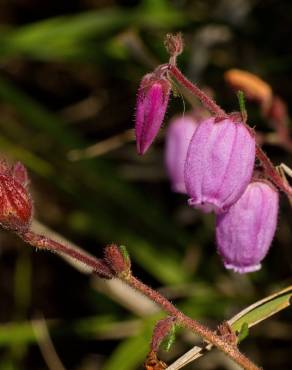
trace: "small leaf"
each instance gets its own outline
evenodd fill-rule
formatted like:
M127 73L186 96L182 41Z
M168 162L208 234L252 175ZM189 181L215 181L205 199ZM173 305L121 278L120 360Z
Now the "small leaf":
M248 323L244 322L242 325L238 335L238 343L239 343L247 337L249 333Z
M122 245L120 246L119 247L120 251L124 258L127 264L130 266L131 264L130 256L126 246Z
M237 92L237 96L239 104L241 114L244 121L246 121L247 117L247 112L245 104L245 96L243 91L239 90Z
M169 333L165 339L163 343L163 346L165 351L169 351L173 344L174 344L176 337L176 325L172 325L172 326Z
M231 326L233 330L240 331L245 323L247 323L249 328L264 320L285 308L289 306L292 303L290 302L292 295L292 285L259 301L248 307L239 313L230 320L228 322Z

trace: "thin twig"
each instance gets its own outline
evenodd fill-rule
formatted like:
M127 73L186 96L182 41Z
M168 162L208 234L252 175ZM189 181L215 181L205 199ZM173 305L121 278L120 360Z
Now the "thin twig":
M261 369L257 366L244 355L240 352L236 345L233 345L229 343L212 331L195 320L192 319L185 315L175 307L175 306L159 293L155 291L131 275L127 275L129 276L124 277L124 281L134 288L145 294L147 296L153 301L160 305L161 308L171 316L174 316L179 324L189 329L204 338L208 342L214 345L232 359L239 365L244 369L253 370L257 370Z
M252 370L259 370L259 368L240 352L236 346L230 344L217 334L196 321L183 314L176 307L160 294L141 282L130 274L126 275L121 275L120 279L143 294L149 297L152 301L156 303L167 313L175 317L178 323L203 337L207 341L213 344L234 360L234 361L245 369ZM24 241L37 248L49 250L53 252L61 253L69 256L92 268L94 273L103 278L112 278L113 274L109 267L106 265L105 261L89 256L81 250L72 249L69 245L64 245L44 236L30 230L18 235L24 240Z

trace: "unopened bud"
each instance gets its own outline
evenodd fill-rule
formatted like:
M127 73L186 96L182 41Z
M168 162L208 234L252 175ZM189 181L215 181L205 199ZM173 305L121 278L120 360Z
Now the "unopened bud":
M167 52L168 52L175 64L176 57L182 53L183 51L183 41L181 32L176 34L167 34L164 42Z
M174 327L175 323L175 317L170 316L170 317L165 318L157 322L153 331L151 346L151 350L154 352L158 352L159 348L159 347L162 342L171 332Z
M117 275L126 274L126 275L130 273L131 266L130 259L126 251L125 247L121 246L121 248L114 244L110 244L105 247L104 253L105 259L107 263L111 270L117 274Z
M138 92L136 110L135 135L136 133L137 150L139 154L143 155L148 149L154 140L162 124L168 104L170 92L170 82L166 79L158 68L157 70L152 73L145 75L141 82Z
M27 230L30 224L32 216L32 201L29 193L27 189L27 175L25 167L21 163L17 163L11 170L3 160L0 167L0 224L5 228L19 232Z

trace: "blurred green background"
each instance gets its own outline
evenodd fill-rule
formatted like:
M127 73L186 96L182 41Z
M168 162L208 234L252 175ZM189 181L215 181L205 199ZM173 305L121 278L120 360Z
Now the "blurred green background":
M225 271L215 249L213 216L205 216L187 206L185 197L171 192L164 166L164 130L146 155L140 158L136 153L132 132L136 91L142 76L158 64L168 61L162 40L167 32L183 31L186 51L179 59L179 65L188 77L202 86L212 89L218 102L228 111L238 109L236 96L224 83L223 75L226 70L236 67L256 73L272 85L273 90L289 104L292 96L292 46L291 41L292 3L288 1L260 0L172 0L117 1L113 0L0 0L0 146L2 155L12 161L21 160L29 170L36 217L39 222L97 256L102 256L102 248L106 243L117 242L127 246L132 257L134 271L143 281L160 290L188 314L215 328L218 323L259 299L291 283L292 257L291 207L282 195L278 230L271 250L261 271L247 276L241 276ZM37 253L8 232L0 231L0 370L30 369L127 370L141 369L147 352L154 322L160 315L153 306L118 285L113 294L105 283L81 273L56 256L42 252ZM286 310L255 327L240 348L266 369L291 369L291 310ZM218 352L214 351L190 366L189 369L236 369L235 365ZM161 352L161 358L169 363L200 340L186 332L180 332L176 342L169 353ZM292 155L279 145L265 145L264 148L276 165L283 162L292 167ZM265 135L273 131L261 117L258 106L248 101L249 122ZM182 99L173 97L166 119L184 110Z

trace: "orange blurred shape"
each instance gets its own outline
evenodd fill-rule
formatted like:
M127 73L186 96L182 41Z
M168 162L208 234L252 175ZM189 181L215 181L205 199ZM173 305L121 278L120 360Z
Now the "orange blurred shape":
M167 368L167 365L163 362L158 359L156 353L152 351L148 354L145 364L145 369L148 370L163 370Z
M271 104L272 96L273 95L271 86L257 76L249 72L237 69L231 69L224 73L224 77L226 81L233 89L242 90L247 98L250 99L259 101L263 106L267 107Z

